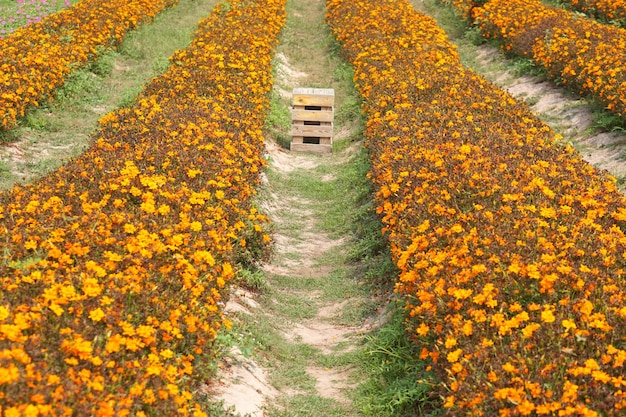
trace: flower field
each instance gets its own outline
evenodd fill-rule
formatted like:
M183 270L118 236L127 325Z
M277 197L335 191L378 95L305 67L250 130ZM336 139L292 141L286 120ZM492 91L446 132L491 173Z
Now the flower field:
M41 21L44 17L57 11L71 6L71 0L17 0L16 5L4 6L0 2L0 37L6 36L14 31L17 27L26 26Z
M262 125L269 103L268 94L272 84L271 61L281 27L285 22L284 0L236 0L221 4L200 25L190 46L171 57L171 69L148 84L132 105L104 116L87 152L38 181L0 193L0 416L59 416L68 415L123 416L169 415L206 416L202 395L203 371L215 354L213 344L217 331L228 325L220 309L236 260L256 254L269 239L264 230L267 220L251 205L260 170L264 166ZM116 34L125 26L111 24ZM82 7L95 3L83 0Z
M363 99L367 118L366 145L371 153L372 168L369 174L375 188L378 207L395 262L401 271L395 289L405 303L409 337L422 348L420 359L427 361L440 380L434 391L442 398L447 415L500 415L620 416L626 414L626 305L624 276L626 263L626 201L616 187L614 179L593 168L525 107L459 63L457 52L433 19L418 13L404 0L327 1L327 21L355 68L354 80ZM532 15L526 6L527 18L516 20L527 25Z
M585 18L564 9L545 6L538 0L514 0L510 1L492 0L481 6L476 6L471 9L471 19L480 30L483 36L501 41L503 49L531 59L538 65L546 69L550 77L564 84L577 93L588 95L596 99L608 109L623 118L626 117L626 58L623 53L626 46L626 30L615 26L600 23L590 18ZM468 2L452 2L466 15L470 12ZM613 2L616 8L619 2Z
M0 39L0 131L12 128L29 107L37 106L53 96L55 89L61 86L69 73L74 69L83 65L97 57L102 48L116 46L128 31L150 20L165 8L176 4L178 0L116 0L103 2L98 0L84 0L71 7L50 15L38 22L18 29L10 35Z
M623 27L626 23L626 3L622 0L564 0L563 3L574 10L578 10L588 15L607 21L612 21L617 23Z

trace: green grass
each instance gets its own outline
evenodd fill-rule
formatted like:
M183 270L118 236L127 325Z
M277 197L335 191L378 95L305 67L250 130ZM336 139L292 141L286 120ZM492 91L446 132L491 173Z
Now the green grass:
M405 328L403 311L401 305L391 306L391 319L373 334L368 337L366 346L361 352L362 371L370 377L359 386L359 396L360 406L366 416L379 417L393 417L436 416L443 415L440 402L429 395L435 379L426 369L426 362L417 359L421 348L408 340Z
M278 406L270 407L270 415L274 417L309 417L314 416L335 417L344 417L350 414L346 407L332 400L314 395L295 395L279 402ZM321 412L322 414L317 414Z

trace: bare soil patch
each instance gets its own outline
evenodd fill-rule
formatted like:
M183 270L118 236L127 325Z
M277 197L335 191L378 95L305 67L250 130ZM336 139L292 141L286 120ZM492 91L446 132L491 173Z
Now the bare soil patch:
M223 400L228 408L242 415L253 417L261 417L265 416L263 406L266 399L278 394L268 381L267 371L259 366L254 360L243 355L235 346L223 360L220 375L221 375L219 384L216 389L218 392L217 398Z
M342 403L348 404L345 394L345 390L349 385L349 375L350 369L341 370L317 367L308 367L306 371L310 375L314 377L316 381L316 389L320 396L327 398L330 398Z

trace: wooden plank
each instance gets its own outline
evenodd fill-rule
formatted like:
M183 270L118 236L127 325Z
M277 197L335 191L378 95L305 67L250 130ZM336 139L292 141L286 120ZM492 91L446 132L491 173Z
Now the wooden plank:
M317 95L334 96L334 89L330 88L308 88L298 87L293 89L293 95L300 94Z
M294 88L292 94L292 101L293 105L299 105L306 106L304 105L321 106L334 106L334 89L310 88Z
M308 110L304 110L292 109L292 120L294 121L298 120L309 121L321 121L332 122L334 118L334 112L318 111Z
M332 137L333 133L333 126L325 126L303 125L293 125L291 133L292 136L309 136L328 137Z
M332 106L324 106L304 105L300 105L294 104L293 106L292 104L292 109L301 110L323 111L330 111L330 112L334 111L334 107Z
M303 152L324 153L332 153L332 145L303 144L295 144L291 143L290 150L296 152Z
M293 96L292 102L294 106L315 106L332 107L334 104L334 96L306 95L308 94L299 94Z

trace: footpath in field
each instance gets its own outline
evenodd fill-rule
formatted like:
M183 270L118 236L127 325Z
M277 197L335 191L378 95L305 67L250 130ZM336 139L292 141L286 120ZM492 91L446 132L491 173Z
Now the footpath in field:
M268 161L267 179L259 204L272 221L274 245L272 259L259 270L248 274L257 290L234 289L227 309L234 324L234 332L242 339L227 357L221 372L220 396L235 413L254 416L346 416L357 415L349 391L356 386L356 353L365 333L371 326L365 317L376 317L376 306L358 277L355 266L348 261L349 231L346 226L356 209L354 158L360 151L360 143L350 139L358 134L358 102L351 88L351 75L346 65L328 51L330 41L324 23L324 1L295 0L288 3L288 18L275 59L276 73L271 119L276 128L266 136ZM287 134L292 91L294 87L333 88L335 92L335 151L331 156L290 152ZM260 353L247 356L241 353L250 348Z

